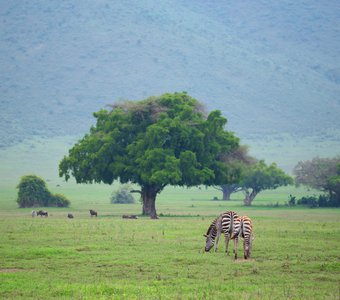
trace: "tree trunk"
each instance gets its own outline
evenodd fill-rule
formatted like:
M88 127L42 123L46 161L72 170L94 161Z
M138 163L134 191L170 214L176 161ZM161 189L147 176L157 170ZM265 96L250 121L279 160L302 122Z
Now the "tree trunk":
M244 205L247 206L251 206L252 202L258 193L256 190L252 190L250 193L247 189L245 192L245 194Z
M223 188L222 192L223 194L223 200L226 201L230 200L231 193L232 192L228 189Z
M222 191L223 197L222 199L225 201L226 201L230 200L232 192L233 193L235 193L242 190L238 184L223 184L225 185L220 185L217 189L221 191Z
M150 216L151 219L158 219L155 204L156 196L158 192L158 190L153 186L143 186L142 188L142 192L141 192L143 204L142 214Z

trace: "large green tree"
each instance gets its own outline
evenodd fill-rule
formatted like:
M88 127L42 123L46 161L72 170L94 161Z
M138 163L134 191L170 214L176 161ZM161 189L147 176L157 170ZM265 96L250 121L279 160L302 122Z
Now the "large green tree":
M94 114L97 122L84 137L69 150L68 156L64 157L59 166L60 176L65 176L66 181L73 175L78 183L104 182L111 185L114 180L118 180L123 183L131 182L139 185L143 204L143 213L148 215L152 218L157 218L155 203L156 197L167 185L194 186L202 184L209 185L222 184L228 174L228 166L224 164L221 158L238 147L239 139L224 128L227 122L220 111L212 111L206 116L199 101L184 93L165 94L137 102L129 102L113 105L110 111L102 110Z
M249 207L259 192L269 189L275 189L279 187L288 185L293 184L293 179L289 175L285 174L283 170L277 167L275 163L268 165L262 160L248 168L245 172L241 181L241 185L245 194L244 204Z

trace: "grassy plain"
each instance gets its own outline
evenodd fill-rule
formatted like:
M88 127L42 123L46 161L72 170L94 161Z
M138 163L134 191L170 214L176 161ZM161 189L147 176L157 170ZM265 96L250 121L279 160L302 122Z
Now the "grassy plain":
M0 213L0 232L1 236L0 253L0 298L9 299L220 299L340 299L340 210L279 207L275 208L265 204L287 201L288 188L260 195L255 207L247 208L242 207L241 195L237 195L232 202L210 201L218 192L211 189L191 189L169 188L157 200L158 213L164 215L158 221L141 218L137 220L121 220L122 213L140 213L141 207L139 203L128 205L109 205L110 188L100 185L78 186L72 183L56 188L71 199L73 205L67 209L49 209L51 216L47 218L31 218L29 209L17 209L13 202L16 193L10 192L1 194ZM242 259L236 261L230 256L225 256L223 240L217 253L203 253L204 241L203 235L215 215L229 208L250 216L254 221L256 238L254 242L253 258L247 262ZM99 209L99 218L89 218L87 208ZM68 211L74 212L75 219L66 219ZM242 246L238 254L242 258Z
M67 149L75 141L69 140L32 141L15 147L0 151L0 238L0 299L236 299L340 299L340 209L314 209L283 206L290 194L299 196L315 192L289 187L260 193L251 208L242 207L242 194L234 194L231 202L211 201L214 197L221 197L221 193L211 188L166 188L157 198L157 210L161 217L158 221L142 217L137 220L122 220L121 214L138 214L142 211L140 203L128 205L113 205L109 203L110 194L120 185L77 185L72 182L66 183L57 176L57 165ZM219 213L231 209L253 218L256 238L254 242L253 257L248 262L240 258L237 262L230 256L226 257L222 239L217 253L204 253L204 234L212 219ZM69 208L49 208L50 218L31 218L29 209L18 209L16 203L17 192L15 188L21 175L32 174L43 176L52 192L65 194L72 202ZM88 212L91 207L99 211L98 218L90 218ZM65 218L69 211L75 215L74 219ZM242 246L238 255L242 258Z

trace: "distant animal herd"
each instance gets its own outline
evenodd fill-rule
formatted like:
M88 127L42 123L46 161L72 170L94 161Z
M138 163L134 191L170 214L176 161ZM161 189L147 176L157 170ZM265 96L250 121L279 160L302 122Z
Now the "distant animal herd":
M250 258L252 250L252 244L255 237L253 233L253 229L252 220L247 216L239 216L236 212L230 211L221 213L217 218L215 218L212 222L208 228L207 233L203 235L206 237L205 251L209 252L213 246L216 253L220 236L223 232L225 239L226 253L228 256L228 250L229 240L233 240L234 244L234 248L233 251L235 260L236 258L237 260L238 246L239 239L243 238L244 258L246 259ZM32 210L32 217L40 216L41 217L49 217L48 212L43 210ZM90 217L98 217L98 212L92 209L89 210ZM135 215L123 215L122 218L127 219L136 219L139 218ZM75 215L68 213L66 218L73 219Z
M35 211L37 210L32 210L31 214L33 218L34 217L38 216L43 217L47 217L49 216L47 211L41 210ZM122 218L127 219L138 219L138 216L136 215L123 215ZM95 216L96 217L98 216L98 212L90 208L89 213L91 217ZM67 218L73 219L74 217L75 216L71 213L68 213L67 216Z
M42 217L48 217L49 215L47 211L41 210L35 211L37 210L32 210L31 215L33 217L39 216ZM90 209L89 212L91 217L95 216L96 217L98 216L98 212L92 209ZM67 216L67 218L73 219L74 217L75 216L71 213L68 213Z

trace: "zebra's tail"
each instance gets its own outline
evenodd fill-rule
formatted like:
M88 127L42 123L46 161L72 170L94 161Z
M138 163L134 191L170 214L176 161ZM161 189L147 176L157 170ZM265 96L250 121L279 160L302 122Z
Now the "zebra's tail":
M243 225L243 221L242 218L239 224L236 228L234 226L234 230L230 238L233 239L237 238L241 233L242 229L241 231Z

